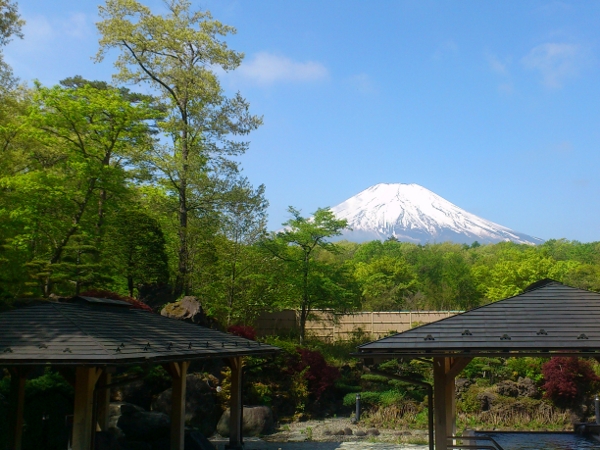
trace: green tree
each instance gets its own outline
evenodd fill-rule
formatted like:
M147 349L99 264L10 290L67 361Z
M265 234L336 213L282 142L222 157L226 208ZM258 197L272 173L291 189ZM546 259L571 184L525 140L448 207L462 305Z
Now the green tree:
M306 321L311 309L319 305L326 288L332 289L336 287L335 283L321 271L316 270L316 255L319 250L333 253L338 252L338 246L329 241L332 237L338 236L347 225L347 220L336 219L330 208L320 208L309 218L302 217L300 211L290 206L288 211L292 214L292 218L283 224L285 229L265 240L263 245L269 252L289 265L290 273L294 275L292 282L296 287L300 297L300 343L304 343Z
M416 286L416 275L406 261L402 257L397 259L390 256L384 256L374 259L370 263L360 262L356 265L355 274L357 281L362 285L362 293L364 298L363 305L363 309L374 311L388 311L401 309L403 304L403 300L406 295L411 293Z
M248 134L262 123L262 119L249 113L249 106L239 93L232 98L225 97L214 69L231 70L239 66L243 55L230 49L220 38L234 33L235 29L212 19L210 12L190 11L191 3L186 0L172 0L165 2L168 12L163 15L153 14L150 9L134 0L109 0L100 9L101 20L97 25L101 35L97 60L101 61L108 50L119 49L119 55L115 65L119 72L114 76L119 81L136 83L146 82L156 91L165 108L166 116L159 126L164 135L171 138L171 145L158 146L149 163L157 171L162 173L177 198L178 231L179 239L177 278L175 285L176 293L188 293L191 288L190 276L192 260L189 231L189 215L195 213L205 214L201 210L206 207L207 180L210 200L219 200L211 194L219 191L219 178L237 172L237 163L230 158L245 152L249 144L234 137Z
M103 226L107 200L116 201L127 189L127 181L130 177L129 169L153 143L147 121L156 114L145 102L132 102L116 88L99 89L90 85L74 88L55 87L47 88L37 84L27 122L31 135L39 144L31 158L35 163L29 170L18 173L6 182L14 194L12 199L13 217L21 220L25 227L15 238L34 246L31 257L47 276L41 286L43 295L49 295L52 289L52 266L60 263L64 252L73 236L83 230L97 240L94 244L98 248ZM45 266L39 265L45 260Z
M4 46L9 43L14 36L22 38L21 28L26 23L20 18L17 7L17 2L12 2L8 0L0 0L0 46ZM17 81L13 75L11 67L5 61L2 53L0 51L0 89L6 92L15 88Z
M256 260L257 253L253 247L266 233L266 211L268 203L264 196L264 185L255 190L246 179L242 179L232 192L232 199L225 204L223 210L222 231L225 237L221 248L220 259L226 275L226 293L227 325L231 324L235 310L245 307L236 302L243 285L248 286L246 275L253 272L253 268L261 262Z

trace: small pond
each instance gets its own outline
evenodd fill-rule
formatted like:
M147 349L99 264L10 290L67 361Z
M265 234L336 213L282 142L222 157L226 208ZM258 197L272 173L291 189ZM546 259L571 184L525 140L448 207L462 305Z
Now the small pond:
M484 434L491 437L502 446L504 450L577 450L600 449L600 442L591 438L586 438L570 433L486 433ZM483 444L483 441L478 442Z

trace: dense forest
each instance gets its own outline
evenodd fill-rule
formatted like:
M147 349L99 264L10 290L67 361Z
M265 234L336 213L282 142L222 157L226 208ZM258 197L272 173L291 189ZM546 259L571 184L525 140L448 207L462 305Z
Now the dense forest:
M224 38L236 30L213 19L208 12L194 12L186 0L171 1L169 14L157 15L135 1L109 0L100 9L98 63L110 50L117 54L113 84L72 75L55 86L27 85L15 78L7 64L0 60L0 306L7 307L17 298L75 294L92 289L108 290L134 297L158 306L186 295L197 295L210 315L227 324L250 323L260 311L293 308L301 309L303 321L312 308L332 308L340 310L461 310L516 294L533 282L546 277L585 289L600 290L600 244L553 240L536 247L507 242L492 245L439 243L418 245L391 240L362 243L331 242L346 225L324 207L309 215L290 207L290 219L280 233L269 233L266 228L268 202L264 185L255 186L242 174L238 156L251 149L247 137L263 120L251 112L248 102L238 93L229 97L218 80L217 70L231 71L240 65L243 55L227 47ZM3 0L0 18L0 45L19 37L22 24L15 4Z

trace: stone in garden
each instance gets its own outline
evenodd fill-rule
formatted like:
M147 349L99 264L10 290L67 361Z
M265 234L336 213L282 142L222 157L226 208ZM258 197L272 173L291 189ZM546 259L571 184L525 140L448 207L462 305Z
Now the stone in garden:
M151 442L170 437L170 418L165 414L158 412L149 412L138 406L126 403L110 403L108 431L118 439L125 439L129 441Z
M366 436L366 432L362 430L357 430L354 434L357 436Z
M517 384L519 391L519 395L523 397L538 398L540 397L540 392L536 386L534 381L527 377L525 378L519 377Z
M374 436L378 436L380 433L378 429L374 428L370 428L366 431L367 435Z
M513 381L509 380L505 380L500 382L496 384L496 389L499 394L503 396L515 398L519 396L519 391L518 384Z
M480 403L480 407L481 411L487 411L491 409L496 399L496 394L493 393L488 391L483 391L485 392L482 392L477 395L477 399Z
M216 322L204 313L202 306L197 297L191 296L185 296L180 301L167 304L161 311L161 315L167 317L211 328L215 328Z
M344 430L344 434L347 435L352 435L353 433L352 429L351 429L348 427L347 426Z
M335 436L340 436L345 435L345 434L344 430L340 429L340 430L333 431L332 434Z
M245 406L243 409L243 420L242 431L245 436L258 436L270 433L274 427L272 410L266 406ZM217 431L221 436L228 437L230 432L229 424L230 416L230 409L227 409L222 415L216 427Z

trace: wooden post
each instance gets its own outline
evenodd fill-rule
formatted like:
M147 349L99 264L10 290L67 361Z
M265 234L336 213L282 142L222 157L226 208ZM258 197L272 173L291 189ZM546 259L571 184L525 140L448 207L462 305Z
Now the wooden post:
M111 391L110 387L103 387L111 384L112 376L105 370L103 370L98 382L99 388L96 393L97 397L97 421L100 431L106 432L108 428L109 417L110 397Z
M186 389L186 380L187 372L190 362L188 361L177 362L169 363L164 366L172 378L171 420L171 450L184 450L185 426L185 411Z
M232 450L243 449L242 420L243 407L242 400L242 373L243 361L242 357L233 357L228 360L231 371L231 389L230 412L230 430L229 443L225 448Z
M466 366L472 358L463 358L437 357L433 359L434 367L434 402L435 424L435 446L436 450L447 450L448 446L448 437L456 434L456 408L455 385L455 378Z
M8 415L9 435L8 450L21 450L22 444L23 421L24 407L24 400L25 384L27 371L23 368L9 368L11 376Z
M94 388L99 377L102 372L100 368L78 366L76 369L75 380L75 395L73 421L72 450L91 450L92 446L93 425L93 410Z
M449 358L435 357L433 360L434 387L435 445L435 450L447 450L447 442L448 418L447 409L452 406L447 404L448 397L447 395L446 374L449 369Z

